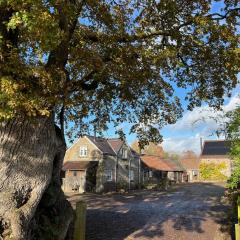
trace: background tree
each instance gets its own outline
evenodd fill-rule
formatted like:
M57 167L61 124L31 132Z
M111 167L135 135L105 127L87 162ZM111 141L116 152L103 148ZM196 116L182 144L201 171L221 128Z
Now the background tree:
M184 151L181 155L182 158L191 159L197 159L198 158L197 154L193 151L189 150L185 150L187 151Z
M239 105L236 109L226 114L229 119L229 121L227 124L227 137L231 142L231 151L230 153L233 160L233 172L228 182L229 182L228 185L231 190L234 191L240 196L239 189L240 191L240 109Z
M132 123L131 132L135 132L142 146L150 141L157 142L161 140L159 129L166 124L174 123L181 114L181 107L179 99L175 97L174 86L187 88L186 97L189 109L201 105L202 101L219 108L223 102L224 93L230 95L237 82L237 74L239 70L239 38L236 32L239 24L239 2L235 0L225 0L222 8L214 12L211 8L213 1L205 0L163 0L159 1L127 0L108 1L100 0L17 0L0 0L0 7L0 157L0 236L5 239L66 239L72 216L71 208L65 199L60 187L60 174L65 148L65 135L72 137L86 132L96 121L102 129L111 120L116 126L125 121Z
M148 145L145 146L144 149L141 150L141 153L144 154L153 155L162 157L164 156L164 152L162 146L161 146L158 144L151 142L149 142ZM134 141L131 145L131 147L135 152L140 153L139 143L138 141Z
M186 151L185 151L181 154L180 159L179 159L181 163L185 169L197 169L199 168L200 160L199 155L197 155L194 151L188 150Z

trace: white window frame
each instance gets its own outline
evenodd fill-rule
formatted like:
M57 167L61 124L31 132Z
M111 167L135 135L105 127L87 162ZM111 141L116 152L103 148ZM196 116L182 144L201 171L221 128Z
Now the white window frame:
M130 170L130 181L133 181L134 179L134 170Z
M149 170L149 178L152 178L153 177L153 173L152 170Z
M198 171L196 170L192 170L192 174L193 176L197 176L198 175Z
M113 177L112 170L105 170L104 172L106 181L108 182L113 181Z
M127 159L128 157L128 150L127 149L123 149L122 152L122 159Z
M81 146L79 149L79 156L82 157L86 157L88 154L88 150L86 146Z

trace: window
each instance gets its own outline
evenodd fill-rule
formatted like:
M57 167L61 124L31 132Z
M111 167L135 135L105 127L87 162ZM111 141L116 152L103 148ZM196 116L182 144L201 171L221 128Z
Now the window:
M77 175L77 171L73 171L73 176L76 177Z
M134 171L132 169L130 172L130 180L133 181L134 179Z
M123 159L127 159L128 155L128 153L127 149L123 149L122 152L122 157Z
M193 176L197 176L198 175L198 171L196 170L192 170L192 174Z
M87 155L87 147L80 147L79 155L82 157L86 157Z
M112 181L112 170L105 170L105 175L106 181Z
M149 170L149 177L152 177L153 175L151 170Z

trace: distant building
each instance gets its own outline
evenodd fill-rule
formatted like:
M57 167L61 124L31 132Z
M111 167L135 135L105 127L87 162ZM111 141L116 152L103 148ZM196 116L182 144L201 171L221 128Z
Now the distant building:
M63 170L65 174L63 181L63 190L67 192L76 190L80 192L91 191L99 192L114 191L118 188L124 189L135 188L139 181L139 161L133 154L131 150L125 142L118 138L109 139L90 136L85 136L78 139L79 140L67 150L64 160Z
M141 158L141 167L143 179L143 183L160 183L162 180L167 179L174 182L182 182L183 180L183 175L185 171L185 170L178 161L173 160L164 158L158 156L150 155L142 155Z
M181 161L182 166L186 169L187 177L186 181L188 182L192 182L198 180L199 176L199 166L200 162L199 157L195 156L196 157L186 156L188 155L181 157L180 161Z
M221 173L227 177L231 176L232 170L232 163L231 159L229 155L230 149L230 142L225 140L206 140L203 145L202 150L200 157L200 164L204 163L207 164L214 163L216 166L220 164L224 165L224 169L221 169Z

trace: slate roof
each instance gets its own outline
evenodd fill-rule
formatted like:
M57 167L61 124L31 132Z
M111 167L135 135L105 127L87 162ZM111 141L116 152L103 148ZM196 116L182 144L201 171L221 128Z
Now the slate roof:
M148 155L142 155L141 158L142 162L148 167L152 169L163 171L182 171L186 170L181 166L181 164L174 161L175 160L165 159L158 156Z
M98 164L98 161L74 161L76 162L72 161L67 161L69 162L65 162L62 169L63 171L70 170L84 170L97 164Z
M116 154L117 153L118 153L124 143L124 141L119 138L112 138L107 140L110 145Z
M98 147L96 148L99 148L104 154L113 155L111 156L116 156L116 154L113 149L109 143L107 139L99 137L89 136L87 136L90 141Z
M230 151L230 141L222 140L206 140L208 141L204 141L204 143L202 153L201 155L203 156L205 155L209 156L210 155L227 155Z

